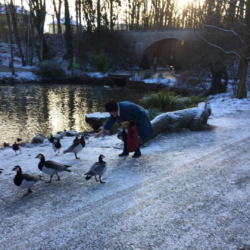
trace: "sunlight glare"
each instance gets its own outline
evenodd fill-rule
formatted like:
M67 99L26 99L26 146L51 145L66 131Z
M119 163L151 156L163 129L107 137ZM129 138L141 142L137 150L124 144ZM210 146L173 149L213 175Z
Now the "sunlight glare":
M191 4L200 5L198 4L202 5L204 2L204 0L195 0L197 1L193 0L178 0L178 6L183 7L188 6L186 5Z

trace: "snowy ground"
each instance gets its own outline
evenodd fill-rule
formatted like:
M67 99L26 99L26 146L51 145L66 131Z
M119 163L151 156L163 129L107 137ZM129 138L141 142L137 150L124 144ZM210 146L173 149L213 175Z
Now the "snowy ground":
M90 138L86 146L78 155L80 159L76 160L73 154L61 154L57 157L48 142L38 146L23 147L21 154L16 155L11 148L0 149L1 168L5 169L1 175L0 218L1 233L0 238L0 249L73 249L102 250L129 249L133 250L228 249L234 250L250 244L250 177L249 166L250 156L249 152L250 142L250 99L239 100L230 98L228 94L211 97L209 101L212 109L212 114L208 121L209 126L202 131L192 132L186 129L178 133L165 133L158 136L141 149L143 155L137 159L132 158L132 154L124 159L117 156L121 151L122 145L115 135L101 139ZM34 193L26 197L22 197L26 190L22 190L14 185L13 180L15 173L12 168L19 164L25 173L42 174L47 181L50 177L42 173L37 167L39 160L35 158L38 153L43 153L46 159L72 165L72 173L64 172L60 174L61 181L57 181L55 176L50 185L40 181L32 189ZM87 182L83 175L97 159L100 154L104 155L109 167L103 178L104 184L97 183L93 178ZM73 142L73 137L65 137L61 142L64 150Z

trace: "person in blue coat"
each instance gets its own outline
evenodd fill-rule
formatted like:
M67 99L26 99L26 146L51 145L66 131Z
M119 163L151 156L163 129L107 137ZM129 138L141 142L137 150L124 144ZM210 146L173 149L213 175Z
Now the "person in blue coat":
M136 104L126 101L118 103L114 101L110 101L105 104L105 107L106 111L110 113L110 116L106 122L103 127L95 136L95 138L97 138L101 136L106 130L110 130L113 125L116 121L121 123L127 121L132 121L137 124L139 136L141 140L142 141L146 140L153 132L153 128L149 119L148 115L144 109L140 106ZM123 152L118 156L126 156L130 153L127 150L127 135L124 129L122 133L122 138L124 142L124 147ZM141 152L139 147L135 152L133 156L133 157L137 157L141 156Z

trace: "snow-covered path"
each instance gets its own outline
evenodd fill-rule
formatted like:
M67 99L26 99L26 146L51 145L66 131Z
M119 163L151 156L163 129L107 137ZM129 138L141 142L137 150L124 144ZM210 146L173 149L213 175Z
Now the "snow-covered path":
M162 250L169 249L236 249L240 246L250 245L250 219L249 215L250 199L249 149L250 145L250 101L246 100L244 105L234 105L234 100L210 100L213 114L208 121L209 126L203 131L192 132L186 129L178 133L165 133L150 141L142 150L143 156L134 160L131 155L126 158L118 158L120 142L115 136L101 140L91 137L85 148L78 154L81 160L75 160L73 153L55 156L51 146L45 144L39 147L23 148L21 154L16 156L11 149L0 150L1 167L5 169L1 175L0 218L1 233L0 238L0 249L98 249L102 250L125 249L139 250L146 249ZM18 189L13 183L14 172L10 170L19 163L25 173L41 174L37 167L38 161L35 157L38 153L43 153L47 159L72 165L72 173L62 173L59 183L54 176L51 185L41 182L32 187L33 193L27 197L21 197L26 191ZM96 160L101 153L105 155L108 165L108 169L103 178L105 184L96 183L94 179L86 181L83 175ZM66 138L61 141L65 148L72 143L73 138Z

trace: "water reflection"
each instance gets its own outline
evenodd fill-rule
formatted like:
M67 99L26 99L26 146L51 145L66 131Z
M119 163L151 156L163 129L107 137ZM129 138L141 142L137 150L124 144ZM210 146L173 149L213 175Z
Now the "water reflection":
M0 85L0 117L2 122L0 124L1 135L0 140L0 147L2 147L4 141L13 144L17 137L21 138L26 141L30 141L35 135L41 133L47 136L51 133L56 133L57 131L70 130L82 131L91 130L91 128L85 121L85 114L92 113L98 111L104 111L104 103L112 99L119 101L124 101L126 100L138 103L147 91L129 90L122 88L106 88L102 86L65 85L33 84L17 84L15 85Z

